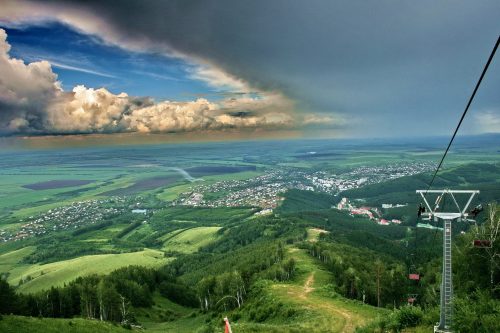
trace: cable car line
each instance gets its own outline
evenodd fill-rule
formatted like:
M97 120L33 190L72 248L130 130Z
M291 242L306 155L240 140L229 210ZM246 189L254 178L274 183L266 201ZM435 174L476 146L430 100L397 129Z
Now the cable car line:
M499 36L477 83L471 95L442 157L438 165L426 190L417 190L416 192L421 196L426 208L429 210L428 216L436 221L442 219L443 227L443 244L442 273L440 295L440 320L434 328L434 332L444 333L449 332L453 324L453 307L452 303L453 291L452 252L452 222L468 218L467 210L478 190L452 190L448 189L438 190L430 190L437 175L443 163L460 127L468 111L486 73L492 61L500 43L500 36ZM469 200L461 208L454 195L460 193L469 194ZM450 196L458 211L449 211L445 205L445 200L446 196ZM433 207L425 196L429 193L440 193ZM479 205L470 212L474 222L476 217L482 211L482 206ZM418 208L417 222L421 217L425 211L422 204ZM488 246L485 240L477 240L477 245L484 248ZM437 232L437 228L433 238L433 244ZM474 246L476 246L476 241L473 242ZM411 303L413 304L414 300L413 297Z
M469 99L465 109L453 134L443 155L438 165L428 186L427 191L431 188L437 174L440 169L449 150L460 127L479 88L484 77L494 57L500 43L500 36L499 36L493 49L484 68L478 81L474 89L472 94Z

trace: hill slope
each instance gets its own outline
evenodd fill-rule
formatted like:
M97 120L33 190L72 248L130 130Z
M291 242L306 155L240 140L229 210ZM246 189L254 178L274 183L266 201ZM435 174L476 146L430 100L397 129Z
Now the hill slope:
M48 289L52 286L60 286L75 279L80 276L84 276L94 274L106 274L121 267L132 265L138 265L150 267L158 267L166 263L169 260L163 256L163 252L156 250L147 249L143 251L129 253L115 254L92 255L84 256L78 258L39 265L41 264L27 265L21 264L10 271L9 280L10 284L17 285L22 277L25 281L29 275L28 280L19 286L19 291L25 293L36 292L44 289Z
M9 315L11 316L3 316L2 320L0 320L0 332L5 333L30 333L34 332L53 333L93 333L97 332L102 333L120 333L131 332L131 331L110 323L93 320L88 320L76 318L70 319L38 318L15 316Z

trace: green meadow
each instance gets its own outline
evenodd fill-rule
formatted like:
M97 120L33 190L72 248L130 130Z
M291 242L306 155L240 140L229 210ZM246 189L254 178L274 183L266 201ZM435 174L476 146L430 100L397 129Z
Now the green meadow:
M0 331L3 333L33 333L37 332L50 333L125 333L131 331L115 324L93 320L88 320L80 318L63 319L47 318L40 318L16 316L9 315L3 317L0 321Z
M163 252L156 250L147 249L143 251L118 254L109 254L84 256L73 259L44 264L27 265L19 262L10 264L9 275L8 281L14 285L18 285L20 280L26 281L19 286L18 291L26 293L31 293L50 288L52 286L60 286L75 279L80 276L85 276L93 274L106 274L121 267L131 265L138 265L148 267L158 267L163 265L172 259L164 257ZM28 251L24 249L3 255L2 258L20 257L18 251Z
M164 236L166 240L162 248L165 251L177 252L186 253L192 253L198 251L198 249L213 242L217 240L216 234L222 227L197 227L189 229L182 230L169 237ZM165 235L169 236L169 234Z
M387 317L400 327L398 332L424 333L435 318L435 296L439 288L439 241L432 230L415 230L416 189L427 185L429 170L441 150L439 143L387 146L362 142L351 144L326 140L193 145L114 148L110 147L65 151L27 152L0 163L0 235L5 235L0 244L0 272L24 308L7 311L27 317L4 315L0 322L0 332L123 332L122 319L137 326L132 331L150 332L209 333L223 332L223 316L229 316L235 333L264 332L285 333L316 332L381 333L375 327ZM454 150L435 182L436 186L454 188L478 188L482 192L475 200L486 205L499 197L499 157L491 147L479 149L473 145ZM415 265L425 278L419 288L419 305L425 310L405 328L393 307L404 307L409 288L406 279L410 247L404 245L418 242L422 249ZM402 225L381 226L365 218L351 216L348 211L334 209L342 196L348 197L351 203L377 208L384 219L401 218ZM482 291L487 290L487 281L476 277L474 272L487 272L488 266L478 259L459 262L473 277L459 276L457 297L468 300L464 286L475 285ZM313 184L313 179L353 181L373 176L370 172L380 172L374 183L336 193ZM458 236L459 256L479 258L470 248L472 234L462 225ZM212 207L198 204L186 205L176 200L181 194L196 191L202 193L205 203L225 198ZM483 294L474 294L480 305L489 304L488 321L497 320L496 302L482 301ZM389 180L388 167L395 173L406 166L415 166L414 174ZM381 263L381 299L377 300L375 262ZM409 203L401 208L381 209L383 203ZM99 321L99 316L107 310L109 323ZM274 207L265 214L255 214L267 205ZM475 313L472 304L462 316ZM252 199L238 197L243 192ZM129 313L123 316L123 306Z

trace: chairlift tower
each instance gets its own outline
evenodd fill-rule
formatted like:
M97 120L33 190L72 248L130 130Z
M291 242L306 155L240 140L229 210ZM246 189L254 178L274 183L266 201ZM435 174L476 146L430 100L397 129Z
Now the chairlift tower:
M467 210L475 195L479 194L479 190L453 190L446 189L442 190L417 190L416 193L420 194L428 211L427 215L430 219L434 218L434 221L443 220L443 250L442 273L442 277L440 295L440 321L438 325L434 327L434 333L451 333L451 329L453 313L452 312L453 283L452 278L452 222L458 222L463 219L468 221L468 215ZM441 200L445 195L451 197L453 202L457 209L453 212L438 211ZM454 194L465 194L469 195L469 199L463 208L460 208ZM438 194L435 204L431 207L425 195L430 194Z

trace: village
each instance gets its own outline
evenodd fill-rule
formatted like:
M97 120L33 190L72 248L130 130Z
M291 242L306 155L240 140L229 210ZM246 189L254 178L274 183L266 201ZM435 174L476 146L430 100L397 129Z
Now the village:
M197 182L189 191L180 194L177 199L168 204L172 206L211 207L258 207L262 209L256 215L271 214L283 199L283 195L287 190L296 189L338 195L344 191L375 183L423 172L433 167L432 163L420 162L416 163L387 165L383 167L373 166L364 166L356 168L351 171L337 175L322 171L306 171L302 169L286 168L275 169L253 178L242 180L227 180L210 183ZM50 209L46 212L20 220L20 226L14 230L0 230L0 242L17 241L32 237L45 235L50 231L56 231L74 229L104 221L114 216L118 216L130 211L133 205L131 197L118 196L109 198L75 202L68 205ZM338 209L349 211L351 215L365 216L381 225L400 224L400 220L386 220L380 217L380 211L376 208L354 206L346 197L337 205ZM381 208L389 208L398 206L391 204L386 204Z
M390 164L383 167L375 166L365 166L356 168L351 171L337 175L322 171L309 172L295 169L279 169L271 171L257 177L245 180L229 180L221 181L210 184L198 184L189 191L183 193L171 204L198 207L234 207L245 206L260 207L268 212L276 208L283 199L283 193L290 189L313 191L337 195L347 190L358 188L365 185L377 183L388 180L412 175L430 170L435 166L431 163L419 162L418 163L396 164ZM387 223L383 220L382 224Z
M362 216L367 217L375 222L380 225L385 225L396 224L398 225L402 223L402 221L398 219L393 219L389 220L387 219L381 218L381 211L377 208L369 207L365 206L357 207L348 200L350 199L343 197L336 207L339 210L348 211L351 216ZM406 206L406 204L382 204L382 208L392 208Z
M76 202L63 206L51 209L46 212L36 216L29 216L28 218L20 220L21 225L19 229L11 232L4 230L0 232L0 242L17 241L36 236L41 236L51 231L56 231L72 229L76 229L84 226L98 223L107 219L113 216L117 216L124 213L129 199L122 197L114 197L108 199L92 200Z

